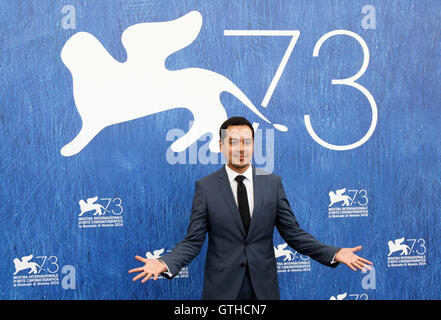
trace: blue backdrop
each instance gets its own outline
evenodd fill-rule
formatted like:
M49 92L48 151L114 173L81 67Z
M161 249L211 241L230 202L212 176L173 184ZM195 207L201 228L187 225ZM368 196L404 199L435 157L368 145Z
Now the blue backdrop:
M285 126L287 130L276 129L229 91L221 93L219 114L246 116L256 126L263 142L256 165L281 175L287 196L300 225L323 242L342 247L364 246L359 254L374 262L374 269L368 273L354 272L342 265L333 270L294 252L275 231L274 237L281 299L440 299L440 226L441 148L440 41L441 1L280 1L189 1L131 0L109 1L9 1L0 2L0 136L1 150L0 299L200 299L206 247L175 279L133 283L127 271L141 264L133 258L137 255L159 257L184 238L189 220L195 181L223 166L221 156L207 146L217 127L199 131L202 137L183 150L171 149L171 144L188 131L198 114L206 122L222 120L214 112L171 103L168 108L137 116L130 106L136 102L156 103L183 96L215 98L209 95L215 84L189 76L168 91L148 90L164 71L151 70L151 80L136 78L152 66L129 69L123 31L136 24L171 21L185 16L192 18L167 39L162 29L153 34L131 33L132 53L151 62L164 34L164 43L172 43L186 33L187 27L202 21L200 31L186 44L163 56L166 70L198 68L212 71L213 79L229 79L271 123ZM98 132L70 156L60 151L78 135L88 116L94 124L107 121ZM80 107L90 110L104 101L90 116L82 115ZM62 59L62 48L69 49L69 59ZM120 99L127 102L114 108L112 103ZM122 119L123 115L133 111L132 119ZM307 129L308 118L315 135ZM344 84L333 79L350 79ZM152 96L160 91L164 99ZM110 122L114 115L120 122Z

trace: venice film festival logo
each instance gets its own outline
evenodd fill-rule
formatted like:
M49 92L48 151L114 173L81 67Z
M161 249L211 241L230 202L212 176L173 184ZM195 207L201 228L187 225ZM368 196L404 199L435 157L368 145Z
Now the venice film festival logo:
M420 238L409 238L401 237L393 241L391 240L387 243L389 251L387 261L387 267L420 267L426 265L426 243L424 239Z
M351 189L341 188L343 189L333 190L329 191L328 196L329 196L328 215L329 218L345 218L364 217L368 217L368 195L366 189Z
M281 131L288 131L285 126L271 123L253 104L241 90L229 79L215 72L199 68L190 68L171 71L166 68L165 61L169 55L188 46L198 37L202 24L202 17L199 12L193 11L173 21L134 24L122 33L121 41L127 52L127 60L122 63L114 59L98 40L92 34L85 32L78 32L67 41L61 51L61 59L72 74L75 104L82 120L82 128L75 138L60 150L62 156L71 156L79 153L103 128L116 124L180 107L188 108L194 116L193 125L187 134L172 143L171 148L174 152L180 152L186 149L204 134L211 133L213 137L209 145L211 152L219 153L219 138L218 129L227 118L227 114L220 100L220 94L228 91L259 117Z
M113 198L100 198L96 196L84 200L82 199L78 202L80 211L78 218L78 224L79 228L104 228L123 227L123 213L124 209L122 203L122 199L117 197Z
M367 293L351 293L345 292L341 294L337 294L336 296L331 296L329 300L368 300L369 298L369 297Z
M76 289L76 269L71 265L65 265L60 269L60 264L57 256L35 256L31 254L23 257L13 259L13 263L15 271L13 274L13 287L45 286L49 286L60 285L60 271L63 276L62 278L61 285L63 289Z
M281 273L286 272L307 272L311 270L310 258L306 256L300 255L297 251L289 249L287 243L283 243L276 246L274 246L274 250L275 256L277 263L277 272Z
M187 108L192 114L194 119L192 127L186 133L171 144L171 150L178 153L187 149L203 135L212 134L209 146L210 152L219 153L219 136L218 129L228 117L219 97L222 92L229 92L259 118L281 132L285 132L289 129L281 124L273 123L264 116L241 90L228 78L213 71L196 67L174 70L167 69L165 61L170 55L187 47L195 41L199 34L202 26L202 15L197 11L192 11L172 21L139 23L128 27L121 35L121 42L127 54L127 61L121 62L115 60L98 39L88 32L77 32L66 41L60 53L61 59L72 75L74 102L82 121L82 126L77 135L68 143L61 148L60 153L64 156L72 156L82 151L97 134L107 127L120 123L178 108ZM314 141L328 149L344 151L356 148L368 141L375 130L378 116L376 102L370 91L356 81L366 72L369 62L369 50L366 43L360 35L348 30L333 30L323 35L316 43L313 50L313 56L318 57L322 44L332 38L338 36L349 37L358 42L362 49L363 55L361 68L357 73L346 79L333 79L329 85L346 86L358 91L366 98L371 110L371 120L369 128L364 136L356 142L346 145L334 145L325 141L317 135L312 126L310 116L305 113L304 118L306 130ZM289 60L300 35L300 30L224 30L224 37L288 37L290 41L261 103L261 107L267 107ZM75 8L69 5L70 10Z

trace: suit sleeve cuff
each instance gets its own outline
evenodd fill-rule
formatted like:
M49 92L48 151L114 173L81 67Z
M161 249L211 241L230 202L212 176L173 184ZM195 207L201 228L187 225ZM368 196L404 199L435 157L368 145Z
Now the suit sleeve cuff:
M332 265L337 264L339 263L336 261L335 260L336 255L341 248L338 248L338 249L335 253L330 264Z
M163 261L159 259L157 260L161 262L166 266L167 270L167 272L162 272L165 274L170 277L172 277L172 275L166 263Z

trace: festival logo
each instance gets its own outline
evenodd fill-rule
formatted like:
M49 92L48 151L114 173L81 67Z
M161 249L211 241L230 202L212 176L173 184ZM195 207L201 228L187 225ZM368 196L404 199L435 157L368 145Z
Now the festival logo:
M45 256L47 255L35 256L31 254L20 257L13 258L14 271L13 276L13 287L49 286L60 285L60 270L62 275L61 285L63 289L76 289L76 275L75 268L70 265L65 265L60 269L60 264L57 256Z
M342 189L333 190L329 191L328 196L329 196L328 215L329 218L345 218L364 217L368 217L368 200L367 191L364 189L352 189L340 188Z
M104 228L123 227L123 215L124 209L122 203L122 199L117 197L113 198L100 198L97 196L85 199L87 200L82 199L78 201L80 213L78 215L78 224L79 228Z
M121 41L127 53L127 60L121 63L113 58L96 37L86 32L78 32L67 41L61 51L61 59L73 76L73 94L76 106L82 121L82 128L74 139L63 147L60 152L64 156L72 156L80 152L100 131L109 126L177 108L187 108L194 116L194 124L185 135L171 144L172 152L180 152L186 149L204 134L211 133L212 137L209 147L212 152L219 152L219 136L218 129L228 117L219 97L222 92L229 92L259 117L268 123L272 123L262 115L244 93L231 81L222 75L212 71L200 68L189 68L177 70L167 70L165 62L170 55L190 45L198 37L202 24L202 17L199 12L193 11L173 21L141 23L130 26L122 34ZM288 131L285 126L274 123L273 127L281 131Z
M343 292L345 293L337 294L336 296L332 296L328 299L331 300L368 300L368 296L366 293L358 294Z
M296 251L288 248L288 243L283 243L273 247L274 251L277 262L277 272L281 273L286 272L302 272L311 271L310 257L305 256L301 255Z
M387 263L387 267L417 267L426 265L426 243L424 239L420 238L408 238L402 237L397 239L388 241L387 245L389 250L388 254Z

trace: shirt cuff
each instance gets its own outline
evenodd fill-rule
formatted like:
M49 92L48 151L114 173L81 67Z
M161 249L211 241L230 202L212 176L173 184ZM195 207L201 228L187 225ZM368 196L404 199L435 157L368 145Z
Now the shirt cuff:
M166 266L167 270L168 271L163 273L167 275L169 275L167 276L172 277L172 275L166 263L163 261L159 259L156 259L161 262Z

